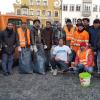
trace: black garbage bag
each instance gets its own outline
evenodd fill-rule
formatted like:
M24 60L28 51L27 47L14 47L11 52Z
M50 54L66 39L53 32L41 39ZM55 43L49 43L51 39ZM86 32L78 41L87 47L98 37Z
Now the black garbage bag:
M19 61L19 69L20 73L25 74L29 74L33 72L33 68L31 67L33 67L32 60L31 53L30 49L26 48L24 50L23 48L20 54Z
M45 69L46 61L46 59L43 47L43 45L37 45L38 50L37 53L34 53L34 63L33 70L35 73L44 74L45 74L46 67Z

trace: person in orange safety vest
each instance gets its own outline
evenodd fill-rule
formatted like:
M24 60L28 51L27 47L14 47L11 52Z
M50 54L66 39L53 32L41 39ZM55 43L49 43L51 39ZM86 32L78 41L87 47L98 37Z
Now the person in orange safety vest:
M73 34L73 38L71 42L71 46L72 50L74 50L76 53L80 48L80 43L83 42L88 43L89 41L89 36L88 32L84 30L84 27L82 23L80 24L78 24L78 30L74 32L76 33Z
M19 44L18 51L20 52L19 55L19 70L21 74L30 74L34 71L32 69L32 65L31 50L31 42L30 35L30 31L27 27L26 23L24 22L23 22L21 27L17 29Z
M71 20L69 19L68 19L64 22L66 22L66 25L64 27L64 31L66 34L66 41L67 45L71 46L70 45L70 43L73 37L73 33L75 32L75 28L72 24Z
M75 61L75 65L76 65L79 72L83 71L87 71L91 73L93 72L94 61L94 57L92 49L88 48L87 47L86 43L84 42L83 42L79 45L81 46L79 50L77 52Z
M23 30L24 29L20 27L19 29L18 27L18 32L17 30L18 34L19 44L21 48L29 47L30 45L30 30L29 29Z

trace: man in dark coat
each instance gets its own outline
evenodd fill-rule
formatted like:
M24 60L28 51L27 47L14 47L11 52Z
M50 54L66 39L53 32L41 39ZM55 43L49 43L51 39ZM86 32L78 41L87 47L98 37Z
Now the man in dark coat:
M96 35L95 42L95 52L97 55L97 62L98 72L100 75L100 29L99 31Z
M57 28L54 30L53 37L53 41L55 45L57 43L58 46L57 40L58 42L60 38L63 38L65 43L66 41L66 34L62 27L61 28L61 23L58 22L57 24Z
M47 59L46 64L47 70L49 70L50 66L49 68L50 58L50 51L52 46L52 42L53 28L51 26L51 22L49 21L46 22L46 27L43 29L42 34L45 45L44 46L46 58L46 61Z
M8 23L7 26L7 28L2 32L1 33L2 50L2 67L4 75L10 75L12 73L13 59L14 52L17 45L18 44L17 35L14 31L13 28L13 24L12 23Z
M34 52L37 52L38 50L37 46L38 48L38 45L42 44L40 43L44 44L42 35L42 31L40 27L40 20L39 19L35 19L33 23L34 24L32 28L31 29L31 45L33 46L30 48L34 50Z
M40 74L45 74L45 58L44 47L46 47L46 46L43 39L42 33L42 29L40 27L40 20L39 19L35 19L33 23L34 24L32 28L31 29L31 44L32 42L31 46L31 50L34 51L33 57L34 63L33 71Z
M92 48L94 51L95 52L95 48L96 43L95 42L97 34L100 30L100 20L99 19L95 19L93 23L93 27L92 25L89 29L89 37L90 35L89 43L90 43ZM96 52L94 58L95 65L97 66L97 55ZM95 67L95 68L96 68L96 67Z
M89 18L84 18L83 17L82 22L84 26L84 28L88 33L89 31L90 25L89 27L90 22Z

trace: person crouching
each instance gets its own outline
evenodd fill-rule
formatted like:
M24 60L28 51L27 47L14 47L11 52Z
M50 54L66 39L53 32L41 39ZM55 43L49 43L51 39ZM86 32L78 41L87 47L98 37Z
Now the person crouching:
M86 71L90 73L94 72L93 71L94 62L94 58L92 50L89 48L87 48L87 46L85 42L82 42L80 45L80 50L77 51L77 54L75 60L75 64L77 67L77 71L80 73Z
M55 47L53 51L53 57L51 61L51 64L54 71L53 70L53 75L57 75L57 69L59 66L62 70L62 72L67 72L68 70L68 62L69 64L68 59L69 54L71 54L71 50L68 46L64 45L64 41L61 37L59 40L59 42L58 46Z

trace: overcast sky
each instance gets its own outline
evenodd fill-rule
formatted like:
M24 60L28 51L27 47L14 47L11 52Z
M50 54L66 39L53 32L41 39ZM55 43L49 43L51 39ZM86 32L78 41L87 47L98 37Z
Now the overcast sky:
M13 3L17 0L0 0L0 12L5 13L5 12L9 12L13 11Z

